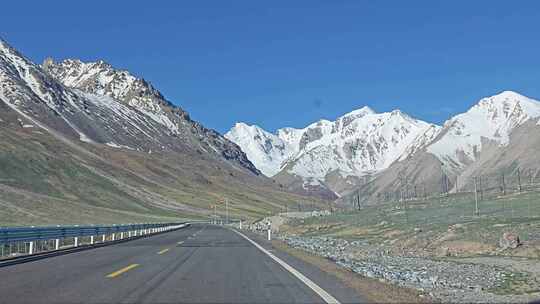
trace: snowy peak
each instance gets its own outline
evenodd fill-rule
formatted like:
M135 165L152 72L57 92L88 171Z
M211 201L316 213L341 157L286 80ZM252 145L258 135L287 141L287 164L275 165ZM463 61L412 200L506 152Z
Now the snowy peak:
M137 151L161 151L200 154L218 161L224 161L235 166L242 167L256 174L260 174L238 146L226 139L214 130L209 129L190 119L188 114L180 108L165 100L159 92L143 79L135 77L128 72L114 69L111 65L102 61L87 63L74 59L67 60L57 63L50 59L46 60L42 66L37 65L22 55L4 41L0 39L0 102L4 103L21 117L57 136L71 140L75 139L99 145L106 145L117 148L125 147Z
M291 165L289 172L300 176L307 176L322 179L329 173L336 170L344 177L349 176L359 176L379 171L386 168L395 161L402 157L405 152L418 141L420 141L429 129L437 131L438 127L412 118L399 111L383 113L370 113L351 119L349 115L345 115L337 119L330 127L322 126L319 130L309 127L304 134L303 140L307 137L312 138L305 144L301 143L300 151L295 159L296 163Z
M267 176L272 176L279 172L282 164L291 154L293 150L292 146L286 141L275 135L270 133L255 125L249 125L241 122L236 124L230 131L225 134L225 138L229 139L239 145L246 154L248 158L261 172Z
M428 151L437 156L444 163L448 163L451 167L460 168L475 160L482 149L482 139L486 139L494 141L502 145L508 144L510 135L513 129L522 124L529 119L540 117L540 102L512 91L505 91L491 97L483 98L466 112L455 116L445 123L441 138L428 147Z
M163 97L160 92L143 79L131 75L128 71L115 69L109 64L101 60L96 62L90 62L86 63L76 59L68 59L55 63L52 59L48 58L44 62L42 66L45 71L67 87L79 90L85 93L97 96L106 96L130 106L149 116L151 119L169 129L170 133L176 135L180 134L178 118L184 118L189 120L187 113L174 106ZM179 115L171 115L172 110Z
M3 96L5 101L15 105L21 105L31 101L39 100L39 101L55 111L61 111L69 107L76 107L74 100L74 94L68 91L51 77L42 71L40 67L32 62L0 38L0 84L0 97Z
M264 173L270 176L284 170L289 174L299 176L311 185L315 183L323 183L325 178L329 173L337 171L342 177L353 176L360 176L387 168L393 162L403 157L408 151L412 153L432 140L438 133L440 127L414 119L398 110L385 113L377 113L368 107L364 107L341 116L334 121L320 120L302 129L288 128L278 129L275 135L263 130L259 127L238 123L225 136L239 145L246 153L251 161Z
M366 115L372 114L376 114L377 113L370 108L371 107L365 106L361 108L360 109L354 110L342 116L341 117L341 118L346 117L352 117L357 118L362 117Z
M537 101L512 91L505 91L497 95L490 97L481 99L477 104L470 109L467 113L472 114L477 114L485 116L487 120L491 121L496 126L512 120L517 123L521 123L521 120L540 116L540 102Z
M68 59L55 63L52 59L47 58L42 65L43 69L61 82L66 86L72 88L76 88L86 92L102 96L105 95L128 104L138 106L145 107L149 110L157 111L159 105L155 101L165 101L161 93L154 88L142 78L138 78L130 74L128 71L115 69L109 64L101 60L94 62L85 63L77 59Z

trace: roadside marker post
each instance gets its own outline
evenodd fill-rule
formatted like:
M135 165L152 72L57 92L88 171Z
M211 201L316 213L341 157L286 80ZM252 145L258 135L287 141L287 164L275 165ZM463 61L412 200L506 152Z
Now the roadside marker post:
M267 231L267 235L268 241L271 241L271 231L270 227Z

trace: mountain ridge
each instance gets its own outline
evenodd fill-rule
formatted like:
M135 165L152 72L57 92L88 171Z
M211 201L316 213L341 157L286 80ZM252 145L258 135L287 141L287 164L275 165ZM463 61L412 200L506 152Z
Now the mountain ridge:
M303 183L295 189L319 186L326 189L329 195L339 196L339 190L327 179L327 175L332 174L338 179L345 180L349 177L357 178L380 171L397 159L405 157L404 153L415 150L414 142L425 142L437 134L440 127L413 118L398 110L382 113L377 113L366 106L340 116L333 121L319 120L302 129L290 128L279 129L273 134L265 131L257 126L248 126L242 123L235 125L225 136L238 144L257 167L264 167L263 173L274 177L278 180L288 179L287 183L291 183L290 179L301 179ZM246 126L260 134L264 134L265 140L247 131ZM268 153L276 150L280 151L279 157L271 157ZM267 155L273 162L265 163L268 158L260 155ZM283 175L290 175L287 179ZM354 186L354 182L348 181Z
M0 197L5 211L0 211L0 221L6 224L81 223L119 223L128 221L169 220L188 217L207 219L211 213L212 205L224 197L229 198L231 216L248 218L259 217L290 205L299 206L305 204L323 205L325 201L309 199L286 191L279 184L261 175L239 147L218 133L189 118L187 113L164 98L162 94L145 81L136 79L122 83L128 72L116 69L103 62L85 64L102 67L95 73L72 74L74 67L57 65L49 60L43 65L35 64L2 39L0 45L0 133L3 141L0 150Z
M345 195L366 181L363 176L368 176L368 180L388 169L395 163L404 162L418 154L431 155L436 158L429 157L425 164L434 164L434 158L439 164L431 170L440 170L443 174L458 176L470 165L475 162L482 149L482 141L491 141L502 146L508 144L511 132L526 121L540 117L540 102L512 91L503 91L498 94L480 99L465 112L454 116L440 126L415 119L398 109L384 113L377 113L368 107L362 107L340 116L334 121L320 120L304 128L285 128L276 130L275 134L268 133L258 126L250 126L266 134L279 139L281 134L295 133L297 148L288 150L272 168L271 176L298 191L305 192L299 189L318 185L336 194L335 197ZM404 141L404 145L397 145L397 137L381 136L385 124L373 129L373 121L368 120L373 116L380 119L398 130L409 123L418 122L427 126L412 133L414 138ZM237 142L246 153L249 159L254 159L255 166L260 166L263 160L260 156L266 150L257 148L257 140L248 134L242 134L236 125L227 133L231 140ZM351 164L351 158L343 157L340 153L349 143L346 135L340 134L344 129L349 135L349 141L360 143L359 153L368 156L356 164ZM352 124L357 126L363 119L371 122L354 129L347 127ZM388 147L388 139L395 144L386 150L382 149L377 144L383 143ZM336 145L335 138L336 134L341 135L342 142ZM374 135L386 140L373 141ZM400 117L399 122L392 124L394 117ZM319 172L314 171L319 163ZM369 146L367 139L373 140Z

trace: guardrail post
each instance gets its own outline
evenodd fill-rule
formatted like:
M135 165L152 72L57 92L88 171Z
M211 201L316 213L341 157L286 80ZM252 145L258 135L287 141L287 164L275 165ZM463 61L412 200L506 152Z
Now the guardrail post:
M33 254L34 252L34 243L33 241L29 243L29 254Z
M78 247L78 237L74 237L74 247Z
M60 239L55 239L55 250L59 250L60 244Z
M94 235L90 236L90 244L93 245L94 243L94 236L92 236Z
M102 242L104 243L106 239L106 235L104 234L102 237Z
M123 239L124 238L124 234L122 231L120 234L120 239Z
M242 229L242 221L240 221L239 224L239 229Z
M113 231L111 238L112 241L115 241L115 234Z

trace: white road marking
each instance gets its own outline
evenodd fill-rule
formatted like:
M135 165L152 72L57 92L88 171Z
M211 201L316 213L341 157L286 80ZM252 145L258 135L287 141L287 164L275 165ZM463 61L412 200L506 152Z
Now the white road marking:
M336 304L340 304L340 302L327 292L315 283L291 266L265 249L257 243L249 238L243 234L235 230L232 230L244 238L251 243L257 248L267 255L283 267L316 293L327 303Z

